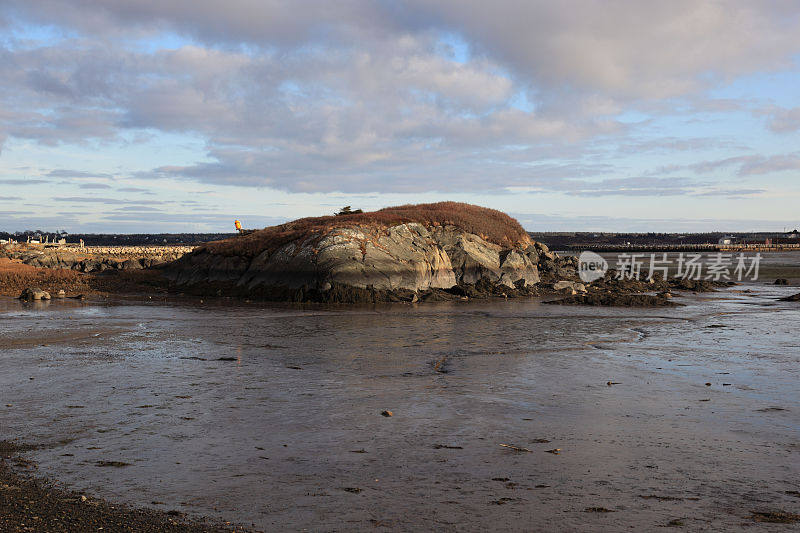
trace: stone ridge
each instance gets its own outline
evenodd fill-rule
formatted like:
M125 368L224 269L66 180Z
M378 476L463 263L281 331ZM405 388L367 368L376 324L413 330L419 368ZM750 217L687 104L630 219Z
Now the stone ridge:
M538 266L541 253L549 253L543 245L531 245L524 248L506 248L452 226L441 226L430 229L419 223L404 223L386 228L344 227L333 229L323 235L292 241L273 251L262 252L251 260L240 256L223 256L201 249L178 260L166 269L165 274L178 285L198 285L211 282L227 282L246 289L273 287L295 288L306 287L326 291L334 284L379 290L405 290L418 291L437 288L446 289L461 284L472 284L483 278L495 283L509 287L534 285L540 281Z

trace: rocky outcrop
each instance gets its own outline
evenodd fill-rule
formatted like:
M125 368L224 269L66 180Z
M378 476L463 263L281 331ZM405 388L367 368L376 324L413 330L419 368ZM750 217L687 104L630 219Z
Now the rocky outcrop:
M433 231L432 236L445 252L451 264L458 284L473 284L484 278L514 288L514 283L521 279L525 280L525 284L533 285L539 282L537 262L530 259L522 250L508 249L486 241L476 235L457 231L450 227L439 227Z
M111 257L99 255L89 255L53 250L34 250L23 249L6 251L6 256L13 259L19 259L25 264L38 268L61 269L73 270L86 273L97 272L103 272L109 270L139 270L164 264L178 258L173 255L145 257Z
M452 226L440 226L429 229L420 223L405 223L389 227L353 227L337 228L321 234L290 242L273 251L262 252L250 260L241 256L223 256L207 250L200 250L173 263L164 271L177 285L195 285L212 282L227 282L248 290L266 287L284 287L290 289L305 287L325 291L334 286L369 288L380 291L446 289L463 284L474 284L482 279L511 288L539 283L538 265L526 250L503 247Z
M47 292L39 288L30 287L23 290L18 299L25 301L44 300L51 300L51 295Z
M599 293L574 295L558 300L543 302L547 304L577 306L630 307L674 307L683 305L673 302L670 297L663 295L657 295L626 293L601 292Z
M421 224L403 224L388 229L383 232L357 228L344 228L335 230L318 240L310 239L302 243L292 242L273 253L262 253L253 260L237 283L251 288L257 286L318 286L327 283L336 283L356 287L373 287L378 290L445 288L455 285L455 278L448 255L432 240L430 232Z

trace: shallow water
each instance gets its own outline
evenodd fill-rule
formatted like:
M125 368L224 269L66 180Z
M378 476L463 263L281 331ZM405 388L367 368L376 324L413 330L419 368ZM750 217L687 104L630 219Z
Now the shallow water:
M678 519L691 528L730 529L761 526L748 518L753 509L800 511L800 498L787 492L800 490L800 342L796 336L800 305L775 301L798 290L760 284L680 299L687 307L663 309L604 309L545 306L534 300L331 308L189 302L55 302L34 305L0 299L0 437L54 445L30 454L43 472L73 487L120 501L218 517L264 529L352 530L385 526L400 530L431 528L450 530L595 530L648 529ZM122 469L96 466L98 460L131 463ZM584 512L588 507L605 507L613 513ZM532 451L523 453L499 446L509 444Z

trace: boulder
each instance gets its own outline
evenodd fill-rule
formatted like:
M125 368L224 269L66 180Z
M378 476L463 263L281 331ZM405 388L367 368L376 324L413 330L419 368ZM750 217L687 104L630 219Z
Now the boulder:
M26 301L43 300L51 300L51 295L47 292L39 288L34 288L30 287L23 290L18 299Z
M450 261L457 282L462 284L466 283L473 284L483 278L497 283L500 279L502 274L500 260L501 247L488 242L473 234L457 231L450 227L435 228L433 235L437 242L445 251Z
M502 251L500 255L501 283L506 284L502 281L504 278L511 281L511 287L514 287L516 282L520 280L524 281L523 286L534 285L540 282L540 278L537 265L531 261L529 257L520 251L514 250Z
M516 288L514 282L514 281L509 273L505 272L503 273L502 273L498 283L500 285L511 288Z
M123 270L137 270L143 268L142 263L137 259L129 259L120 263L120 264L117 266Z
M540 257L539 250L534 245L530 245L524 252L533 265L537 265L540 261Z
M141 263L143 268L157 268L167 263L162 256L158 256L154 257L146 257L141 259Z
M101 271L103 268L103 263L97 260L89 259L81 263L81 270L86 273Z
M577 282L564 280L554 283L553 286L554 290L559 291L564 290L580 292L587 292L586 288L584 284Z

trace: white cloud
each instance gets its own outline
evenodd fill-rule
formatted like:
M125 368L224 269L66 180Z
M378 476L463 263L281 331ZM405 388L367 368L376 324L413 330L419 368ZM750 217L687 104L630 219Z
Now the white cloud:
M152 131L196 134L207 141L207 156L196 163L176 162L139 175L148 178L179 177L207 183L264 186L296 192L365 191L398 192L466 190L495 191L518 187L564 190L571 194L691 194L699 184L646 184L643 178L608 179L615 166L596 158L604 141L622 151L672 152L710 146L709 139L637 140L636 126L619 122L617 115L630 108L670 114L677 97L690 109L731 110L741 103L707 97L706 89L741 75L790 67L799 49L798 12L792 2L658 2L429 0L306 2L183 0L156 2L141 0L5 0L0 18L59 27L67 37L21 42L11 35L0 48L0 145L8 136L54 146L64 143L117 142L128 131ZM743 176L796 167L792 160L762 160L755 159L705 163L710 168L737 168ZM768 125L773 131L794 132L800 123L796 109L774 111ZM468 49L454 55L442 54L442 35L457 35ZM175 48L158 45L159 39L177 34L183 44ZM594 178L578 191L565 186L571 178ZM639 174L624 169L616 177Z
M790 109L780 108L773 109L770 113L768 120L768 126L771 131L778 133L792 133L800 130L800 107L795 107Z

